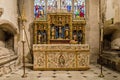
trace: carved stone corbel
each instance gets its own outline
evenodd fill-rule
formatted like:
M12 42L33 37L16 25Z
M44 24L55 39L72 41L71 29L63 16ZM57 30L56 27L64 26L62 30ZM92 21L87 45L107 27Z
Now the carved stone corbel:
M0 18L2 16L3 12L3 8L0 8Z

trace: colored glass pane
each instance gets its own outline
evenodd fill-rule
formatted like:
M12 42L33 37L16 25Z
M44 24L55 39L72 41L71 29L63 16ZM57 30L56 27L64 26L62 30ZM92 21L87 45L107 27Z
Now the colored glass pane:
M34 14L35 18L40 19L40 18L44 18L45 16L45 0L35 0L34 3Z
M57 8L57 0L47 0L47 11L50 12L55 11Z
M69 13L71 11L72 7L72 0L61 0L61 9L64 9L68 11Z
M86 16L85 15L85 0L74 0L74 18L78 18Z

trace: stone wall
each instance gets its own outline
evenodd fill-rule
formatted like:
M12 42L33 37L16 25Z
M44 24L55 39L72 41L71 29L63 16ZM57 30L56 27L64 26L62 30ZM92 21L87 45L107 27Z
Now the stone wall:
M88 35L88 43L90 46L90 52L91 56L90 59L91 63L96 63L97 61L98 56L99 52L99 23L98 25L99 21L99 0L90 0L89 3L89 16L88 25L89 29L89 33L90 34L86 34L86 37Z
M105 6L106 4L106 10L105 14L106 20L108 20L112 18L114 18L114 23L119 22L120 22L120 2L119 4L120 0L105 0L103 2L105 1L106 2Z
M14 53L16 52L13 52L18 50L17 49L17 45L18 47L17 42L17 37L16 39L18 31L17 18L18 17L17 14L17 0L9 0L11 1L7 0L0 0L0 8L4 9L3 10L3 12L1 16L0 17L0 76L3 76L1 75L6 74L12 71L13 71L13 68L14 70L16 66L17 54ZM13 38L12 36L10 40L9 38L7 44L6 45L5 39L10 37L9 35L11 32L14 36ZM14 46L14 51L10 49L12 46L13 44ZM14 44L13 43L11 44L11 39L15 39L14 40ZM5 34L8 33L8 35ZM9 43L9 47L8 45Z
M113 1L116 1L114 0L106 0L106 20L108 20L112 18L114 18L115 13L113 5Z
M120 0L113 0L113 6L115 14L114 15L114 23L120 22Z
M3 8L3 14L0 18L2 20L7 20L11 22L15 25L16 28L18 28L17 23L17 0L10 0L8 3L8 0L0 0L0 8Z
M120 0L102 0L102 2L106 2L106 3L101 5L106 6L105 8L104 6L105 12L104 10L105 17L105 21L107 21L111 19L112 17L113 19L113 26L108 25L104 27L109 27L107 28L109 29L106 28L105 30L108 30L106 31L104 32L106 32L109 30L110 32L110 29L115 31L114 32L113 34L112 32L111 41L111 48L114 49L119 49L120 47L120 42L119 44L120 40L120 27L119 29L120 25ZM103 10L103 7L102 8Z
M8 2L8 0L0 0L0 8L4 9L3 10L3 13L0 18L0 28L1 26L1 25L6 24L10 24L8 25L12 27L9 27L12 29L13 27L13 31L15 28L15 30L18 34L19 29L18 31L18 25L17 21L18 17L17 10L17 0L12 0ZM16 50L17 46L17 38L15 37L17 37L15 34L14 40L15 38L14 42L15 40L14 44L15 42L14 47ZM7 6L6 7L6 5L7 5ZM5 25L5 27L6 27L6 26Z

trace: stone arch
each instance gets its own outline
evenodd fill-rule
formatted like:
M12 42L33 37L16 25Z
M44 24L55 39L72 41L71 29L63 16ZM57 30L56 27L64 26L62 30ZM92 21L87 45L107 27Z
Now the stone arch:
M17 45L17 33L18 35L17 27L11 22L7 20L2 20L1 18L0 23L0 33L2 33L0 36L0 47L11 49L14 51L17 51L15 49Z
M2 73L3 74L11 72L15 67L16 65L16 60L18 59L18 55L17 55L15 47L17 46L17 41L16 43L17 39L16 41L17 33L18 33L17 29L13 23L7 20L4 20L0 19L0 64L2 67L3 68ZM6 65L8 66L5 66Z
M113 24L112 24L104 27L104 34L105 40L108 36L108 40L111 47L109 48L114 49L120 49L120 42L119 44L120 40L120 22L118 22Z
M0 29L5 29L9 31L10 33L14 34L14 35L18 33L17 29L13 23L7 20L0 20Z

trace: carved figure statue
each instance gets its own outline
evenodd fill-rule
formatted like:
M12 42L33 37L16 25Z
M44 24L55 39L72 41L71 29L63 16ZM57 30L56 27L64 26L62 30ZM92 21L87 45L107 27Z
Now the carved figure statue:
M68 39L69 37L69 26L70 25L66 24L65 31L65 39Z
M69 29L65 29L65 39L68 39L69 35Z
M77 41L75 40L77 40L77 35L75 33L73 36L73 40Z
M46 40L47 35L45 29L43 32L43 42L45 43L47 39Z
M78 43L81 43L83 38L83 32L84 31L80 30L78 32Z
M55 29L56 28L52 27L51 32L51 38L54 39L55 39Z
M60 25L59 30L59 38L63 37L62 36L62 27Z
M64 67L65 63L65 60L62 54L59 56L59 60L57 61L59 61L59 65L60 67Z
M39 44L42 43L42 37L41 32L39 32L38 37L38 42Z

